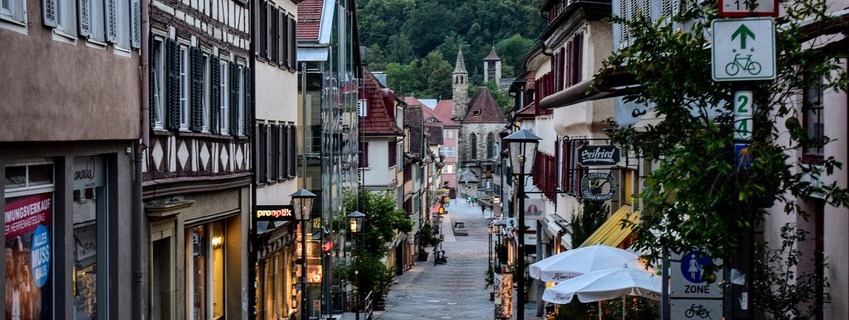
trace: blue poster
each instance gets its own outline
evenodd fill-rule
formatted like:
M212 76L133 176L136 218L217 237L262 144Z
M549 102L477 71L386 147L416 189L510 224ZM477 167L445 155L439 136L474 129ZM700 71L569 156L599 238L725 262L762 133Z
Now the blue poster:
M51 254L50 249L50 244L49 235L47 229L44 225L40 225L34 230L31 245L31 262L32 276L35 283L39 288L43 287L46 282L49 275Z

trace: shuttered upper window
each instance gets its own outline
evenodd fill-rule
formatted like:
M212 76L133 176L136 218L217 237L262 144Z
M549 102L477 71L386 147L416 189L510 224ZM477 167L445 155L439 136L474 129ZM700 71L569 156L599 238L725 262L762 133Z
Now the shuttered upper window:
M151 72L150 79L150 87L151 95L150 99L151 107L151 123L154 129L160 130L164 129L165 120L166 86L166 68L165 70L166 61L165 46L161 38L154 38L150 51L150 68Z

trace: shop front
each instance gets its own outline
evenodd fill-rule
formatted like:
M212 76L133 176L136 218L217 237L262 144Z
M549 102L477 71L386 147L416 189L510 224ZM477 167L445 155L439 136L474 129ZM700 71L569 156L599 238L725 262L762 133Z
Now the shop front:
M115 296L108 293L118 291L131 292L130 265L120 261L128 261L131 253L130 241L117 241L119 234L128 234L132 174L129 157L107 143L98 146L72 143L54 148L20 148L13 158L0 157L0 166L4 167L3 173L4 243L5 253L1 264L4 269L4 315L6 319L51 319L71 314L76 319L91 319L129 316L130 295ZM123 204L118 199L127 199Z
M256 319L260 320L271 319L290 319L297 318L297 313L301 299L299 284L300 265L296 263L298 258L298 226L292 215L292 205L271 206L267 205L258 205L254 211L255 229L254 239L256 254L255 272L256 276Z

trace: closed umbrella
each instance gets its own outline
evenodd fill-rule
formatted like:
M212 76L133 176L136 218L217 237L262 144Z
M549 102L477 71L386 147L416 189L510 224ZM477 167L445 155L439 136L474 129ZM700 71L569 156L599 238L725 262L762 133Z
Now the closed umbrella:
M621 267L625 265L635 268L645 270L645 265L640 261L638 256L632 252L614 247L600 244L566 251L544 259L529 266L529 273L532 278L547 282L559 282L594 271Z

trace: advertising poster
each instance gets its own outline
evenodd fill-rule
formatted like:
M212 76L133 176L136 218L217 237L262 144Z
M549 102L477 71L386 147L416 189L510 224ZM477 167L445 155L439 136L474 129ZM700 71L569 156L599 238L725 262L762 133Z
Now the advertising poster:
M48 193L6 199L6 205L4 210L5 220L5 279L6 283L5 292L6 299L5 306L5 319L40 319L49 317L49 304L47 299L50 295L50 288L51 260L52 256L50 230L52 215L52 194Z
M495 319L511 319L513 315L513 283L512 274L507 273L496 275L496 287L495 310Z

